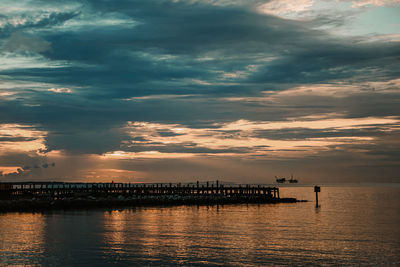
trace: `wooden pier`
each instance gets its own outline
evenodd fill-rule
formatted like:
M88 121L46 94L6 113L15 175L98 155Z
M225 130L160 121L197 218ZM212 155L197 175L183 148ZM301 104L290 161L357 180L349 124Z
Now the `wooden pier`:
M130 207L148 205L186 205L217 204L260 203L277 203L288 202L292 203L298 201L293 198L280 198L279 192L279 188L260 185L249 185L221 184L217 181L212 183L208 182L200 183L201 182L183 184L181 183L73 183L51 182L30 182L0 183L0 211L15 211L74 208L119 207Z
M221 196L229 198L232 197L261 197L279 199L279 188L275 187L267 187L259 185L232 185L226 186L216 181L216 184L207 182L205 184L195 183L184 184L178 183L153 183L149 184L143 183L69 183L47 182L0 183L0 191L4 197L10 198L29 197L33 197L37 198L44 197L63 197L89 195L105 195L110 196L114 195L155 196L165 195L176 196Z

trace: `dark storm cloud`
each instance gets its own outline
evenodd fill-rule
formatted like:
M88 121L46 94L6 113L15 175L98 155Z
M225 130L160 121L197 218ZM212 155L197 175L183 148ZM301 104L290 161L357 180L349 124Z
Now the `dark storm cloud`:
M130 27L114 25L95 26L42 32L42 37L52 45L52 50L45 54L51 60L62 60L71 62L72 66L58 68L9 70L2 73L21 79L32 79L55 83L89 87L85 92L92 97L104 97L123 98L165 93L174 94L252 94L265 87L285 84L313 83L336 79L361 77L365 78L373 72L378 72L378 78L399 76L398 72L394 66L399 55L399 49L397 45L360 43L351 39L335 39L323 31L315 30L309 25L256 13L251 9L232 6L213 6L205 4L186 4L182 2L160 1L87 1L82 12L97 12L97 17L109 14L121 14L138 22ZM234 72L237 71L248 72L249 77L244 79L236 78L227 81L222 79L220 72ZM212 84L205 87L195 83L190 79L199 79ZM228 81L249 83L250 86L229 85ZM77 14L72 12L59 17L72 19ZM249 72L246 68L254 63L259 69ZM262 60L273 56L275 59L266 63ZM199 60L210 55L210 60ZM260 88L259 83L267 85Z
M312 45L309 50L295 51L289 55L284 56L268 64L252 77L257 82L302 83L318 83L327 81L340 79L371 80L377 80L394 78L399 77L400 71L396 67L400 58L400 49L398 45L394 44L389 44L385 45L381 44L360 44L350 45L346 42L342 43L322 43Z
M92 1L92 7L103 12L119 12L136 19L139 23L125 38L125 43L117 40L117 44L127 44L138 49L152 49L156 48L172 54L181 54L207 52L211 50L217 50L222 53L229 53L240 48L242 52L265 52L266 48L276 47L284 41L289 45L299 42L305 43L306 38L301 38L300 34L304 37L311 35L310 30L302 27L295 23L279 19L275 17L262 15L243 7L227 6L221 7L198 3L194 4L190 3L166 1L130 1L128 5L126 2ZM288 37L288 33L293 34ZM265 46L260 46L261 42Z

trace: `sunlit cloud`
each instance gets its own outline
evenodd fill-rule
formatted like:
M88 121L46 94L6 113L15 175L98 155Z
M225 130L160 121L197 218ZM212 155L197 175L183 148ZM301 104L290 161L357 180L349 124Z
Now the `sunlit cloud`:
M187 153L162 153L158 151L152 151L134 152L116 151L112 151L114 152L110 152L103 154L104 158L126 159L155 159L164 158L162 159L169 158L184 158L191 157L195 156L195 154Z
M273 0L271 1L266 2L268 3L263 4L258 7L258 10L263 13L275 15L284 15L282 16L294 14L308 10L313 6L314 2L314 0L303 0L294 2L285 0Z
M285 90L275 91L263 91L262 95L249 97L246 96L242 97L228 97L224 100L230 101L263 102L271 102L278 103L288 99L294 99L306 96L316 97L321 96L335 98L343 98L368 92L377 93L394 93L399 94L400 83L400 79L392 79L394 80L382 81L373 81L356 83L334 82L327 84L312 84L293 87Z
M48 91L56 93L72 93L73 91L69 88L51 88L49 89L48 90Z
M353 0L352 7L354 8L358 8L368 6L384 6L399 5L400 3L400 1L398 0Z
M225 124L220 128L224 131L243 130L243 131L250 130L256 130L254 129L263 130L280 129L295 128L318 129L347 129L351 128L358 129L365 127L373 126L378 125L398 124L400 120L399 118L390 118L371 117L369 118L358 118L354 119L348 118L337 118L318 120L309 120L305 121L300 118L298 120L283 122L254 122L245 120L241 120L226 124Z
M14 173L18 173L18 170L21 170L21 166L0 166L0 176Z
M30 125L10 124L0 124L0 155L3 154L10 153L11 151L22 152L37 152L46 148L44 144L47 133L46 131L39 130L34 127Z
M6 98L7 96L7 98L11 96L15 95L15 92L4 91L0 91L0 97Z
M32 68L55 68L65 66L65 62L50 62L44 57L40 55L19 55L11 53L0 53L0 59L2 63L0 66L0 70L10 70Z
M125 128L133 139L124 141L121 146L124 150L105 153L105 157L128 158L183 158L199 155L239 156L266 155L273 153L277 155L286 156L289 150L296 152L290 154L306 155L298 151L314 153L319 150L329 150L330 146L349 143L358 144L374 141L374 136L350 136L312 137L300 140L292 139L276 140L261 136L257 133L263 131L297 129L308 130L318 130L322 133L328 131L333 133L345 130L358 130L379 127L384 131L396 130L395 125L399 124L400 119L395 117L370 117L353 119L349 118L320 118L311 116L291 121L268 122L241 120L220 124L215 124L213 128L190 128L182 125L141 122L129 122ZM139 150L134 152L131 150Z
M71 2L58 2L56 6L52 2L48 2L42 1L39 6L35 2L29 1L21 1L7 0L3 0L0 4L0 8L3 14L11 15L20 14L29 14L32 12L40 14L45 17L46 12L57 12L74 10L80 7L82 4Z
M62 29L77 30L82 29L86 29L89 27L110 27L114 26L130 28L136 26L138 22L128 17L124 17L120 15L116 14L110 14L99 16L99 14L88 14L84 15L81 15L64 23L64 24L58 27Z
M158 100L163 99L161 100L170 99L174 99L185 98L194 96L196 95L181 95L183 94L177 95L172 95L163 94L159 95L153 95L145 96L133 97L124 99L122 99L126 101L143 100Z
M393 42L400 42L400 34L378 34L370 36L363 41L367 42L374 42L378 41Z
M110 168L106 168L96 167L96 170L90 169L82 169L79 174L83 181L110 182L110 179L116 182L131 182L138 178L145 177L145 173L138 171Z

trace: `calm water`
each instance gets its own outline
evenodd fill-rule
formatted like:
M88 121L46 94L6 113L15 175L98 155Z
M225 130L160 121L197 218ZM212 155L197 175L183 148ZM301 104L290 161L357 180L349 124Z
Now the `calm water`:
M145 208L117 211L106 211L102 210L43 213L16 213L0 214L0 265L42 264L47 265L110 265L116 263L122 265L261 265L379 265L400 266L400 185L395 186L372 186L322 187L320 195L321 208L315 209L313 187L293 187L281 188L281 196L312 200L312 202L291 204L233 205L206 207L187 206L158 208Z

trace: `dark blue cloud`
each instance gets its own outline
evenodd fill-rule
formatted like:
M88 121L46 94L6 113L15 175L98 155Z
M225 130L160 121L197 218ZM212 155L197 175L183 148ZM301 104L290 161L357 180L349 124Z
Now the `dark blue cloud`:
M67 27L47 30L48 24L42 23L44 30L37 33L45 40L51 43L52 51L46 51L45 56L52 61L69 62L68 66L59 68L9 70L2 73L21 79L30 79L65 85L82 86L90 89L83 92L92 97L122 98L158 94L251 94L270 86L305 83L315 83L338 79L365 77L378 70L381 78L396 77L400 74L392 67L398 62L394 59L399 56L399 49L396 45L358 43L352 39L334 39L325 32L314 30L309 23L299 23L257 13L250 9L232 6L219 7L203 4L187 4L180 2L174 3L170 1L86 1L82 11L53 15L60 21L73 18L79 14L84 23L84 12L97 14L97 18L110 16L129 18L137 23L128 27L124 25L102 25L74 28ZM242 71L248 74L246 78L221 79L221 73ZM199 80L211 83L211 87L197 84L192 80ZM231 82L247 82L249 86L234 86ZM249 64L258 66L257 70L248 71ZM263 62L268 58L276 58L271 61ZM46 21L56 21L49 17ZM208 56L210 60L201 60ZM260 83L265 85L259 88Z
M390 79L399 77L400 71L395 67L400 56L400 48L394 44L360 44L352 45L347 42L339 43L317 43L308 49L300 49L282 57L264 66L259 72L254 74L251 80L259 82L296 83L317 83L341 79L357 79L361 81L371 80Z

